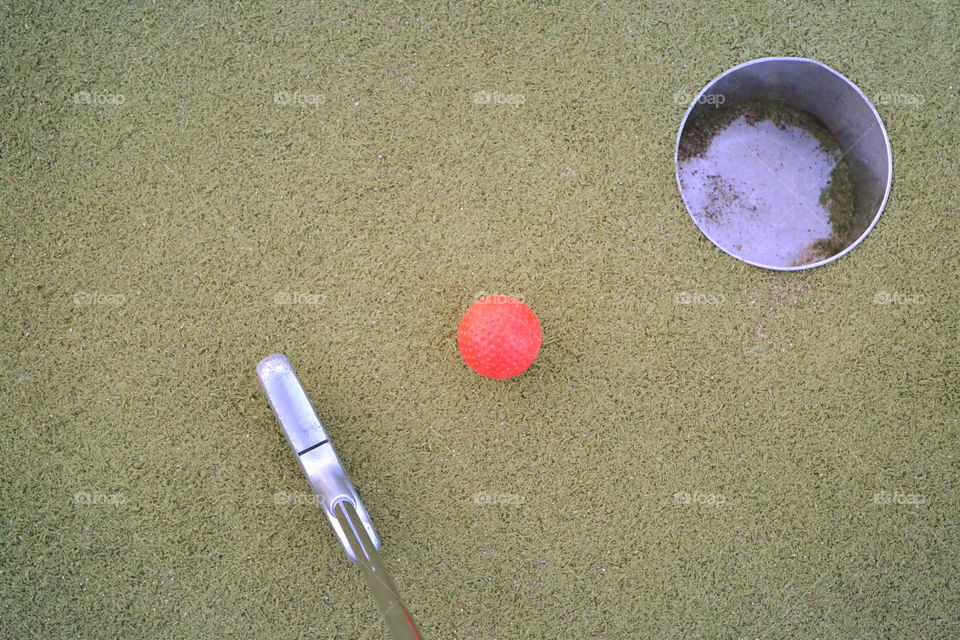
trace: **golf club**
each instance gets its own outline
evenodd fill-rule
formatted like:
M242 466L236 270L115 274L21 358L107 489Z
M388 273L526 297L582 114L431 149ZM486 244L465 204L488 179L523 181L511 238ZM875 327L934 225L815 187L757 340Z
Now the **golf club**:
M288 359L283 354L274 354L262 360L257 367L258 379L295 455L350 561L358 565L372 591L394 640L421 640L420 635L379 555L380 542L369 516Z

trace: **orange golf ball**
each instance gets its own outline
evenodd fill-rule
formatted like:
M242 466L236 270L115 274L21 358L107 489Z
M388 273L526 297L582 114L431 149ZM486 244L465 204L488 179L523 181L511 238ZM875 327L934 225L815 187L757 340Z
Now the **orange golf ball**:
M526 371L536 359L542 343L542 332L538 318L531 308L521 301L509 296L488 296L471 305L461 319L457 334L458 348L464 360L471 369L484 376L496 379L512 378Z

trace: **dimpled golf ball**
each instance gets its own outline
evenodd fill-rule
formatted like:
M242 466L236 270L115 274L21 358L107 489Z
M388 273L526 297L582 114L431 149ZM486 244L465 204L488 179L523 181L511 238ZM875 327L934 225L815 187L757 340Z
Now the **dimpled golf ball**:
M489 296L478 301L469 307L460 322L457 335L458 348L464 360L474 371L489 378L500 379L512 378L526 371L536 358L542 343L542 333L538 318L531 308L517 299L507 296Z

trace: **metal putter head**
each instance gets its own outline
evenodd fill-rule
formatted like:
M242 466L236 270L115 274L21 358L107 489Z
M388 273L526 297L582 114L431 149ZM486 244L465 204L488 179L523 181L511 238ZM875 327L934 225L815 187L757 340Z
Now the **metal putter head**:
M336 513L338 504L350 503L375 550L380 548L381 544L368 514L348 476L288 359L283 354L274 354L262 360L256 368L259 381L296 457L350 561L357 562L360 554L369 555L358 541L357 536L349 536Z
M381 544L366 510L348 476L288 359L280 354L274 354L261 361L257 367L257 374L261 385L308 480L349 559L359 566L372 591L391 633L396 640L421 640L421 636L414 623L378 553Z

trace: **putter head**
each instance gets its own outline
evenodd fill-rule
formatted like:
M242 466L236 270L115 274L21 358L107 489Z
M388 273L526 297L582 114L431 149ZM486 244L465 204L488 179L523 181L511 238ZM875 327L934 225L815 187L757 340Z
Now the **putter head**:
M257 367L257 375L262 388L311 486L351 562L357 562L359 554L367 556L367 551L360 544L356 550L350 540L357 540L356 536L348 536L336 514L335 509L340 502L351 503L375 549L380 549L381 545L370 518L347 474L288 359L283 354L273 354L262 360Z

